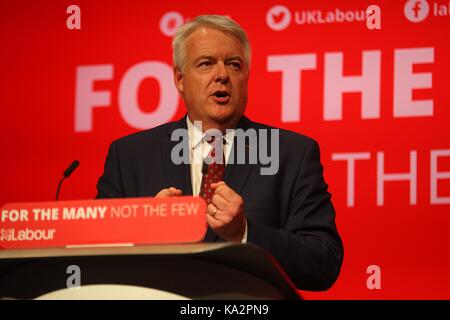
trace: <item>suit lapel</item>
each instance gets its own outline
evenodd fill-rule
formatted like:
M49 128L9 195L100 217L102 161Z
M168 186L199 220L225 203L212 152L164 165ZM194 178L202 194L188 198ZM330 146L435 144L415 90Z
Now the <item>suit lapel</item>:
M192 189L190 171L190 164L186 163L176 164L172 161L171 156L172 151L179 143L183 143L183 150L187 151L189 156L189 139L183 138L178 141L171 141L172 132L177 129L185 129L187 134L186 116L181 119L181 120L174 122L167 132L166 138L161 141L164 171L168 182L168 187L172 186L180 189L183 191L183 195L193 195Z
M248 145L248 141L245 141L245 163L238 163L237 158L237 153L239 149L237 145L237 136L235 135L231 153L225 172L224 176L224 180L230 188L234 190L236 193L241 194L247 180L254 165L249 163L249 153L252 147ZM238 124L237 129L241 129L245 131L251 128L251 123L249 119L243 116Z
M245 161L247 162L242 164L236 163L231 163L227 164L224 176L224 180L227 185L237 193L241 194L247 180L254 165L247 163L249 161ZM248 152L248 146L246 146L246 152Z

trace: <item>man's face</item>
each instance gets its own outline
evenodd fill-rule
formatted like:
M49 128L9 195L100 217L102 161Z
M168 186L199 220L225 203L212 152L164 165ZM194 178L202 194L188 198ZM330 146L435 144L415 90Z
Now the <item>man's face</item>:
M205 27L201 27L188 36L186 41L184 70L174 70L175 83L185 102L191 121L202 121L203 129L216 128L223 130L235 126L245 110L247 99L248 66L244 60L244 50L238 39L215 29Z

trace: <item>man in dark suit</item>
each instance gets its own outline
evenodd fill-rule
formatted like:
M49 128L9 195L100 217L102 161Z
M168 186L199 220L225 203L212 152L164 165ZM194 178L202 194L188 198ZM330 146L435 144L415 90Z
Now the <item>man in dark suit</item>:
M250 47L245 32L230 18L219 16L200 16L178 29L173 41L175 85L185 101L188 114L183 119L125 137L112 143L105 165L104 173L98 183L98 198L123 197L199 195L207 201L207 216L208 230L204 241L226 241L256 244L272 254L299 288L305 290L324 290L330 287L338 277L343 257L342 243L335 224L335 212L324 180L318 145L314 140L299 134L252 122L244 114L247 101L247 86L250 63ZM251 154L255 149L262 148L271 156L272 170L264 171L269 163L260 161L250 162ZM188 137L180 142L174 138L180 130ZM213 139L208 132L220 132ZM203 165L205 158L210 160L207 166ZM182 145L181 153L173 152ZM189 159L180 164L179 158Z

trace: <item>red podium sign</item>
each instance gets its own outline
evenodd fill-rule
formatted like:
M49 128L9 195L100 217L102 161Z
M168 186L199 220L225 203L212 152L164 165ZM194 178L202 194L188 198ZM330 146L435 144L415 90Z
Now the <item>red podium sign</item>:
M166 243L181 243L198 242L204 237L206 230L206 205L203 199L198 197L175 197L171 198L136 198L30 203L18 203L6 204L1 208L0 217L0 248L6 249L11 248L67 247L74 246L105 245L122 245Z

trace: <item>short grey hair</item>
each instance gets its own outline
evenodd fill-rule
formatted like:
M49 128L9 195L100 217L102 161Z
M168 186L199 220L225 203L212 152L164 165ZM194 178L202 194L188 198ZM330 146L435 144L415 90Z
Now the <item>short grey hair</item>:
M174 68L177 68L181 71L183 71L186 57L185 48L186 41L189 35L201 27L209 27L221 31L238 39L242 45L244 50L244 62L247 66L247 70L249 70L251 59L251 49L249 41L245 31L242 28L242 27L233 20L225 16L217 15L202 15L197 17L193 20L184 24L177 30L172 42Z

